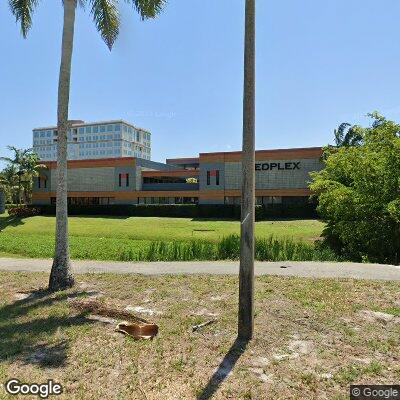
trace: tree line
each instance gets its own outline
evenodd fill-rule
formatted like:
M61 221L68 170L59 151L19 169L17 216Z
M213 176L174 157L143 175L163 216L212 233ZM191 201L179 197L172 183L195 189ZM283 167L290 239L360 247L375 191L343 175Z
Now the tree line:
M19 204L27 204L31 202L32 196L33 179L39 176L40 170L47 167L40 163L39 156L30 149L19 149L13 146L8 146L8 148L12 153L12 157L0 157L0 160L5 161L7 164L5 168L0 172L0 182L1 188L5 194L6 203Z

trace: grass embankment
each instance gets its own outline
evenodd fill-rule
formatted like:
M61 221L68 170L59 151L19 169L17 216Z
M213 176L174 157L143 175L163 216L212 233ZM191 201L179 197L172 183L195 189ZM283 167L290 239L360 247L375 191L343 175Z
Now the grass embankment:
M30 298L17 301L18 292L46 286L48 274L20 273L0 273L0 384L15 376L23 382L45 382L50 378L63 385L64 392L60 399L204 399L215 391L213 399L348 399L349 384L392 384L400 380L400 324L364 318L363 310L372 310L395 314L400 312L399 283L346 280L327 280L275 277L258 277L255 286L255 336L244 351L232 346L236 338L238 285L236 277L220 276L158 276L147 277L135 275L79 275L76 289L51 295L44 292L34 292ZM109 305L123 309L127 306L140 306L155 312L153 316L141 315L157 323L161 330L153 341L134 341L113 331L115 324L100 323L70 308L67 298L96 295ZM206 321L216 317L217 322L193 333L192 326ZM225 357L220 373L211 378ZM0 387L0 398L6 398ZM233 373L225 377L230 368Z
M182 218L118 217L70 217L69 224L71 256L76 259L121 260L193 260L233 259L237 258L237 239L227 237L239 234L240 226L238 221L195 220ZM332 255L326 252L314 251L313 241L319 237L324 226L322 222L314 220L286 220L284 221L262 221L256 223L256 235L259 240L258 249L259 259L290 260L331 259ZM6 214L0 217L0 254L6 254L37 258L49 258L53 256L54 242L55 218L42 216L20 219L11 217ZM270 246L263 249L263 244ZM275 239L270 243L272 235Z

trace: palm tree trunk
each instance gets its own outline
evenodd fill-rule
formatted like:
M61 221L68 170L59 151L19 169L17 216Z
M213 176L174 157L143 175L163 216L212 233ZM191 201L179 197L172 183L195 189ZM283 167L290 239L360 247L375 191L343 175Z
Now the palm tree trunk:
M18 173L18 203L16 204L20 205L21 203L21 177Z
M255 215L255 0L246 0L245 33L244 78L243 123L242 175L241 233L240 256L238 333L239 339L245 340L249 340L253 337L254 304L254 237Z
M58 92L58 113L57 180L56 219L56 234L55 255L50 276L49 285L49 289L53 291L65 289L73 286L74 280L71 272L71 268L69 252L68 229L67 186L67 135L69 127L68 120L69 99L70 89L71 63L72 57L75 19L76 0L64 0L64 20L62 42L62 50Z

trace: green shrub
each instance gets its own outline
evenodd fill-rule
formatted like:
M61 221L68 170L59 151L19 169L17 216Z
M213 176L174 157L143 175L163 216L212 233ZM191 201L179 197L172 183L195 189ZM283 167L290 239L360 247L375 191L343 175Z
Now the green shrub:
M11 209L9 208L13 208L21 206L21 205L16 204L6 203L5 206L6 210Z
M360 261L367 260L371 262L390 263L398 264L400 260L400 144L400 125L385 119L375 113L371 115L374 119L372 126L368 128L357 127L357 134L361 135L362 140L358 146L347 146L326 150L324 156L325 168L321 171L312 175L313 181L311 188L319 197L319 212L327 224L323 234L326 244L349 260Z
M202 218L231 219L240 220L241 208L239 205L229 205L223 204L209 205L201 204L197 205L193 204L173 205L114 205L78 206L69 206L68 211L70 216L87 215L124 216L152 217L191 218ZM311 204L307 205L279 205L269 206L255 205L255 217L256 221L266 220L270 218L315 217L315 205ZM36 205L31 207L40 209L41 214L46 215L55 215L55 205Z
M18 206L10 208L8 210L9 215L10 215L22 218L29 217L37 215L39 215L41 211L39 208L24 206L26 205L20 205L22 206Z

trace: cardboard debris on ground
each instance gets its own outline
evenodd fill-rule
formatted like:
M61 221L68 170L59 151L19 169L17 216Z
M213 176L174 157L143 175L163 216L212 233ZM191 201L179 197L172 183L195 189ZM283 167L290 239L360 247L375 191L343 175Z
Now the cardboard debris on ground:
M158 326L155 324L135 315L128 311L109 306L95 299L88 299L84 300L72 300L69 305L78 311L109 318L123 319L125 321L120 323L116 326L116 331L123 333L132 337L135 339L151 339L158 334Z

